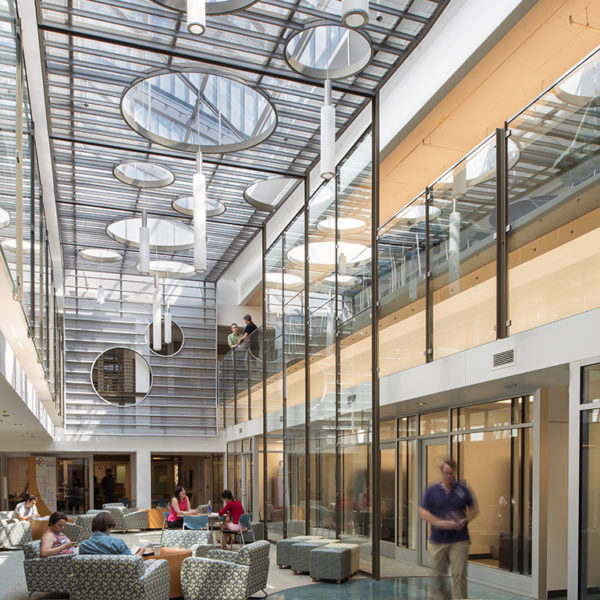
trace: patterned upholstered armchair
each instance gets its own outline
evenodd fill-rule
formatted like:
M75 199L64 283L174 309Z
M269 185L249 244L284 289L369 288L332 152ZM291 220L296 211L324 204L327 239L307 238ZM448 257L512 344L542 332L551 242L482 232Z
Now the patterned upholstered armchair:
M45 592L65 594L69 593L72 576L71 562L74 555L61 555L45 558L41 558L40 553L40 540L25 544L23 548L24 556L24 560L23 564L27 589L30 595L34 592Z
M128 531L134 529L148 529L148 513L144 510L139 511L134 508L126 508L121 504L114 506L106 504L102 508L112 515L116 523L115 530Z
M77 515L74 522L76 526L82 528L80 533L81 539L77 541L82 541L89 538L92 534L92 521L95 515L90 513L82 515ZM65 534L69 537L67 533Z
M211 539L211 532L204 530L180 530L182 529L171 530L165 529L162 534L161 543L163 547L191 548L194 556L206 557L209 551L214 549L214 546L210 543Z
M12 511L4 511L0 513L0 547L19 547L31 541L31 526L29 522L25 521L20 521Z
M181 582L185 600L245 600L259 591L263 591L266 597L266 589L268 573L270 544L266 541L259 541L243 547L239 552L232 552L214 549L209 552L206 558L198 557L187 558L183 561L181 573Z
M144 562L141 557L128 555L78 555L73 557L71 564L73 573L70 595L70 600L150 600L169 600L169 567L167 561L161 560Z
M63 533L69 540L74 541L79 543L85 539L87 539L83 537L83 531L82 527L73 523L66 522L64 528Z

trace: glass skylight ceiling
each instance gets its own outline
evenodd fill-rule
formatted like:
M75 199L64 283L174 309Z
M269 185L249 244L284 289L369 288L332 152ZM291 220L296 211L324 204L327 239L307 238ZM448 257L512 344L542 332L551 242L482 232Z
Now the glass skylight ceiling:
M187 221L171 207L174 200L191 193L195 156L189 149L159 145L132 130L121 114L121 97L132 84L159 69L220 71L261 91L276 110L276 127L272 134L258 145L229 154L204 154L204 167L208 196L218 198L227 208L225 213L207 218L208 273L194 276L215 281L260 229L269 215L245 203L242 192L256 180L277 177L303 177L319 155L319 111L323 98L322 83L290 70L283 56L285 42L312 21L337 19L340 4L337 0L261 1L238 13L207 17L207 33L200 37L187 34L184 14L150 0L41 0L40 23L48 80L50 126L55 159L58 210L66 269L96 267L78 256L78 250L89 247L117 250L124 256L120 263L96 265L99 270L136 274L137 250L123 246L106 235L106 226L115 221L138 216L141 209L147 208L149 216ZM371 6L370 23L364 31L373 42L373 59L360 74L335 81L333 90L338 132L348 125L377 90L390 70L408 55L446 5L448 0L392 0ZM174 184L158 189L137 189L117 181L111 172L117 163L134 160L158 162L176 176ZM191 263L192 251L165 252L153 251L153 260L177 260Z

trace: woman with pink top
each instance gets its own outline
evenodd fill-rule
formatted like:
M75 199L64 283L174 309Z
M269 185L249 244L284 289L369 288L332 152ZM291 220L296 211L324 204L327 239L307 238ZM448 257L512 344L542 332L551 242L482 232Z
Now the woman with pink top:
M170 529L181 528L183 527L183 515L197 515L199 511L190 509L190 503L183 486L177 486L174 491L174 496L171 501L170 510L167 520L167 524Z

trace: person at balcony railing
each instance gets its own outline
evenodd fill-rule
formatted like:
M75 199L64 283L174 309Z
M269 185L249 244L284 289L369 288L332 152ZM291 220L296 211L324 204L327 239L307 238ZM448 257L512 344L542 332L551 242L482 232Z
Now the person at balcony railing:
M243 335L239 330L237 323L232 323L231 328L231 332L228 336L227 341L230 348L234 350L238 348Z
M238 344L243 344L247 346L250 351L250 354L253 358L258 356L259 345L258 334L257 335L258 327L253 322L250 314L246 314L243 318L245 322L245 331Z

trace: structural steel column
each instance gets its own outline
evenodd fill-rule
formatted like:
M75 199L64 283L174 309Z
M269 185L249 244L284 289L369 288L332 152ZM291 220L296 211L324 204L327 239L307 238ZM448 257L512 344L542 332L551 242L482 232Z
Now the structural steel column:
M497 216L496 245L496 327L497 340L508 336L508 328L510 324L508 320L508 248L507 244L508 226L507 220L508 190L507 138L508 133L505 123L505 127L496 129L496 212Z
M310 507L311 483L310 460L310 404L311 400L310 395L310 329L309 314L310 268L308 257L309 233L308 235L309 219L310 185L309 175L304 178L304 283L304 329L305 333L304 352L305 374L305 449L305 505L306 509L305 526L305 534L310 535Z

